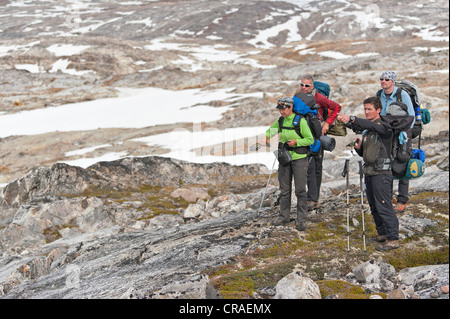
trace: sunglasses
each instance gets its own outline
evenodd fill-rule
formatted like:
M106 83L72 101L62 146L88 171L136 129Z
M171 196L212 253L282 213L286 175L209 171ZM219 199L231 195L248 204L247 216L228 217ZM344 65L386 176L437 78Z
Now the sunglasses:
M380 81L384 81L389 82L390 80L391 79L384 78L380 78Z
M300 83L301 87L310 87L313 85L309 84Z
M284 108L282 109L290 107L293 105L290 103L282 102L278 102L280 103L277 103L277 108Z

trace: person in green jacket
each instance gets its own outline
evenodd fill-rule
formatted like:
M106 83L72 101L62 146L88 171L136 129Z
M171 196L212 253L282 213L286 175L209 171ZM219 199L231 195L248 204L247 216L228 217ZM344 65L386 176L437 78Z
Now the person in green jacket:
M278 100L276 108L280 111L282 119L276 121L272 125L266 132L263 143L268 144L269 140L274 136L280 134L279 138L280 146L285 143L289 146L290 153L293 160L291 163L285 166L279 165L278 172L279 187L281 192L280 197L280 213L273 225L283 225L290 222L291 199L292 187L292 176L294 176L295 188L295 194L297 198L297 229L301 231L305 230L305 225L308 213L307 204L306 184L307 180L307 169L308 165L307 154L309 147L314 141L314 139L306 120L302 116L299 126L299 132L295 129L293 122L296 115L293 110L294 102L291 97L285 97Z

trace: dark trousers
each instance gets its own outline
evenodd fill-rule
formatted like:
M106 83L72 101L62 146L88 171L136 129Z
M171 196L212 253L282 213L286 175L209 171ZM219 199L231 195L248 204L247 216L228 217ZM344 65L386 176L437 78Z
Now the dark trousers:
M318 202L320 195L320 191L322 179L323 159L323 148L318 156L310 156L309 161L307 173L307 201L313 201Z
M278 177L280 188L280 216L286 220L289 220L290 216L291 206L292 182L292 177L294 177L295 190L295 194L297 198L297 219L298 223L305 223L308 214L306 198L306 187L307 165L307 157L301 159L295 160L290 164L286 166L279 166L278 171Z
M399 180L398 183L398 191L397 202L400 203L407 203L409 199L408 188L409 190L409 180ZM415 125L414 125L412 129L412 137L413 139L417 137L421 132L421 126Z
M376 227L377 233L379 235L385 235L390 240L399 240L399 222L392 206L392 175L386 174L380 174L373 176L365 176L366 191L366 195Z
M408 191L409 187L409 180L399 180L398 183L398 191L397 202L403 203L407 203L409 199Z

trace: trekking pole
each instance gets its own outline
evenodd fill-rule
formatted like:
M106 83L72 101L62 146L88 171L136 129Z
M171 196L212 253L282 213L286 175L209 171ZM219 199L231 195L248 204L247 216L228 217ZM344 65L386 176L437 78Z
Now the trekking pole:
M277 160L276 156L275 159L273 163L272 168L270 172L269 176L261 201L259 208L257 212L257 216L255 217L259 217L259 214L262 207L265 195L271 178L275 164L275 163Z
M359 161L359 165L360 183L361 203L362 224L363 230L363 237L364 253L366 253L366 249L365 230L365 220L363 204L363 196L364 198L363 191L363 168L362 161Z
M421 149L421 134L422 132L419 133L418 145L418 149Z
M346 159L345 165L342 174L343 177L346 177L346 181L347 197L347 251L351 250L350 249L350 240L349 221L349 164L350 160L348 159Z

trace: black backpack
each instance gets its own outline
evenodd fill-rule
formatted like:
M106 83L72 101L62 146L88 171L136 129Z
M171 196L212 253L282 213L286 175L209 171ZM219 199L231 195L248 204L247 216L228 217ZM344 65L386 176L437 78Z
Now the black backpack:
M398 87L395 97L397 102L402 102L401 92L404 91L409 95L415 112L415 123L412 129L412 138L414 138L421 135L423 128L423 124L427 124L431 122L431 117L428 109L422 109L421 105L420 94L419 90L417 86L411 82L404 80L394 82L397 89ZM379 97L381 96L382 90L379 90L376 95ZM419 149L420 147L420 137L419 138Z
M402 178L405 176L409 161L412 155L412 131L411 126L414 120L414 117L408 114L408 108L406 104L402 102L394 102L387 108L387 114L381 117L383 121L387 122L393 131L391 149L390 153L392 165L392 175L397 178Z

